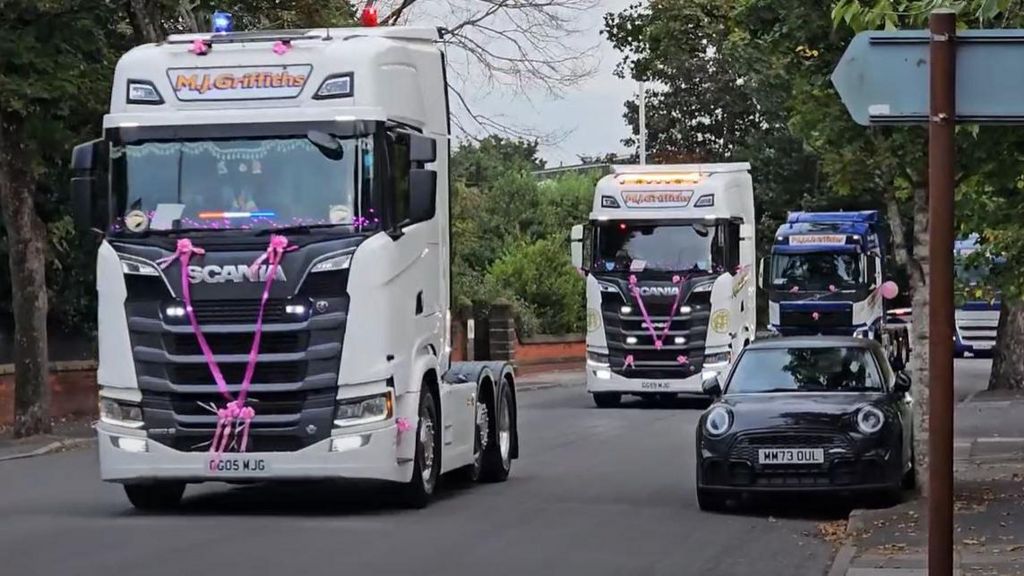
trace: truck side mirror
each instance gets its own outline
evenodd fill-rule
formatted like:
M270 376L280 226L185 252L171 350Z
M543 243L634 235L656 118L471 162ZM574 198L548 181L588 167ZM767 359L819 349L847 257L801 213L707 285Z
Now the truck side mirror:
M715 375L703 380L702 385L702 390L704 394L714 398L720 397L722 394L722 389L720 380L718 374Z
M436 140L433 138L414 133L409 134L409 158L411 163L416 163L423 164L436 161L437 152L436 149Z
M573 266L579 270L584 270L583 259L583 247L584 227L580 224L572 226L570 233L570 253Z
M100 207L95 206L94 197L97 193L97 168L101 157L104 140L98 139L75 146L72 153L72 163L73 176L71 180L71 202L75 227L80 232L86 232L95 228L95 223L94 211Z
M435 170L417 169L410 169L409 174L409 181L410 193L408 219L410 223L415 223L427 221L433 218L436 212L437 174Z

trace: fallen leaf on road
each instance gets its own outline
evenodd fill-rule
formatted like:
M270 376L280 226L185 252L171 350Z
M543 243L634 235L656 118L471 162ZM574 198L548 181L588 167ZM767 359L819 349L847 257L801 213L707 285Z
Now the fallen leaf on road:
M1015 552L1024 549L1024 545L1017 544L1019 545L1013 545L1008 548L1007 549L1008 552Z
M878 547L878 550L888 554L897 554L903 552L907 550L907 544L901 543L891 543L893 544L888 544Z
M847 522L845 521L835 521L818 524L817 529L819 534L825 541L832 542L837 542L841 541L845 538Z
M967 538L962 541L963 545L976 546L984 546L984 542L983 539Z

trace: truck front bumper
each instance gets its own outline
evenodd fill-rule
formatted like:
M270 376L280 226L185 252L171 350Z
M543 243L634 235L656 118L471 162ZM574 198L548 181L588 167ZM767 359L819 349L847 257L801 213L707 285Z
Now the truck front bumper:
M295 452L267 452L225 453L220 460L248 459L252 465L251 470L211 471L211 454L207 452L185 452L176 450L147 438L144 432L101 424L97 427L101 476L104 481L128 483L168 480L192 482L219 481L257 481L337 479L370 479L400 482L410 481L413 462L399 462L396 443L397 431L394 424L381 428L361 430L339 434Z
M698 374L682 379L667 379L629 378L613 372L607 368L599 368L588 364L587 371L587 392L594 393L653 394L651 393L689 394L702 395L702 375Z

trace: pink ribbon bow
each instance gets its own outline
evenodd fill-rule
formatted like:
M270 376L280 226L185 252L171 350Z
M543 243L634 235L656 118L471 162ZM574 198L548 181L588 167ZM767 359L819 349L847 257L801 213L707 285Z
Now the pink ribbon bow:
M634 362L634 358L632 354L626 356L624 360L623 369L628 368L635 368Z
M211 463L214 470L222 455L228 448L232 438L239 439L238 451L244 452L247 448L251 424L255 416L254 408L246 405L246 396L250 387L257 361L266 304L277 269L285 253L298 247L288 245L287 237L272 234L267 250L254 261L249 269L256 270L262 262L268 261L270 266L258 310L257 321L244 375L237 398L233 398L212 351L202 332L192 305L188 277L189 262L194 255L204 255L206 251L193 245L189 239L178 239L175 253L156 262L164 270L175 260L179 262L181 270L181 294L189 320L207 364L220 392L228 401L225 407L217 411L217 424L209 451L215 455Z
M210 46L204 40L200 39L195 39L192 43L188 50L190 52L197 55L205 55L209 52Z
M283 55L289 51L291 47L291 43L286 41L282 41L278 40L273 46L272 50L275 54L279 55Z
M684 355L678 355L676 361L681 365L688 365L689 363L688 357Z

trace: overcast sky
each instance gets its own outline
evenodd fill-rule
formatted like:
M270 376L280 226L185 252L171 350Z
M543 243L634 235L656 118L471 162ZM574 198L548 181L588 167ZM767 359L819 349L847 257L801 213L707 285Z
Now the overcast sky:
M621 57L599 33L604 13L622 10L630 4L630 0L601 0L600 7L588 16L588 34L570 41L585 47L600 42L600 63L596 75L557 101L537 96L532 103L524 98L511 98L492 95L478 100L477 108L486 113L503 115L533 129L568 134L559 144L542 147L542 157L552 166L578 163L577 155L598 155L628 152L620 141L628 135L628 128L623 118L624 102L632 97L636 89L634 83L617 79L611 73Z

